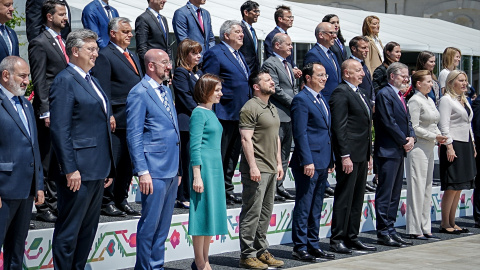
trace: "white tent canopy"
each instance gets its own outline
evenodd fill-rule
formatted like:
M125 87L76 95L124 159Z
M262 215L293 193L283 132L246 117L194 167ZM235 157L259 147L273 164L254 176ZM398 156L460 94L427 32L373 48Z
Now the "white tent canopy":
M437 19L423 18L402 15L388 14L348 9L344 9L318 5L297 3L288 1L256 0L259 4L261 12L258 22L254 25L258 38L263 40L266 36L275 26L273 16L276 6L282 4L290 6L295 17L293 27L287 31L295 43L315 43L314 30L325 14L335 14L339 16L343 36L347 41L354 37L361 34L361 29L364 18L369 15L377 15L381 20L380 38L384 44L390 41L395 41L401 44L402 51L417 51L429 50L436 53L442 53L445 48L451 46L459 48L463 55L480 56L480 31ZM226 20L241 20L240 7L246 0L207 0L206 4L202 7L208 10L211 14L214 33L218 36L221 24ZM134 21L147 7L147 0L110 0L109 4L116 8L121 16L126 17ZM187 0L169 0L161 12L167 18L172 34L173 29L171 24L175 10L186 4ZM68 0L70 7L81 11L89 1L81 0ZM80 13L72 12L73 15L78 15ZM73 20L81 19L74 16Z

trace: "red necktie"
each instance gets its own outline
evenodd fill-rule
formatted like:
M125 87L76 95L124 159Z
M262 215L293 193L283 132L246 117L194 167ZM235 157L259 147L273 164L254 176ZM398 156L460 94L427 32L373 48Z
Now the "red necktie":
M197 10L197 16L200 26L202 30L202 32L206 31L204 30L204 26L201 14L201 10L199 7Z
M407 110L406 105L403 95L401 91L399 91L398 94L399 95L405 110L406 112Z
M139 74L135 64L130 56L130 54L129 53L125 51L123 54L124 54L127 59L133 67L137 75Z
M57 35L58 42L60 45L65 58L67 63L69 63L69 58L67 54L66 55L66 50L62 40L61 35Z

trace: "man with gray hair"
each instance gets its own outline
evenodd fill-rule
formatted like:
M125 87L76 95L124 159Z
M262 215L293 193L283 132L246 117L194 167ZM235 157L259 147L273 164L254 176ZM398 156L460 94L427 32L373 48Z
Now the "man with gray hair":
M130 44L133 34L129 19L122 17L117 17L110 20L108 28L110 37L110 42L107 46L100 50L95 66L92 70L92 76L96 77L99 81L100 85L111 102L113 115L111 121L115 123L115 128L112 132L112 145L116 170L116 177L112 185L104 190L102 206L102 214L109 216L124 216L128 215L139 216L140 212L133 209L127 202L128 192L133 176L131 161L127 146L126 137L126 118L125 109L127 96L131 89L140 81L143 76L142 68L137 57L127 49Z
M396 231L394 225L397 215L403 181L404 167L404 160L406 153L412 150L415 140L415 134L411 124L409 112L403 95L409 85L409 79L408 66L399 62L390 65L387 70L388 85L381 89L376 96L375 104L376 110L374 115L375 135L374 153L378 169L378 183L375 196L376 198L376 224L378 243L383 245L399 247L407 245L412 245L414 243L404 240Z
M239 113L241 108L248 100L251 96L251 92L248 83L250 71L243 55L239 50L243 43L244 34L240 22L233 20L228 20L223 23L220 29L220 36L221 42L206 52L204 56L204 73L211 73L217 75L223 80L222 85L223 96L221 98L220 103L214 105L215 112L223 128L221 147L221 151L223 163L225 187L227 204L241 203L241 199L234 195L234 187L232 183L233 174L237 165L241 147L239 128Z
M50 126L53 148L58 159L62 176L57 180L58 216L53 236L53 261L55 269L84 269L97 230L104 187L108 187L111 183L114 172L111 131L113 127L110 121L112 115L110 101L103 91L98 81L88 73L94 65L98 55L97 34L90 30L80 29L70 33L66 42L67 53L70 60L69 65L57 75L50 89L50 114L51 122Z
M293 97L298 93L298 89L296 82L292 65L288 62L287 58L291 55L291 51L293 47L290 37L286 34L281 33L277 33L272 40L273 55L268 58L263 65L262 69L268 70L270 75L275 83L275 93L271 96L271 101L277 108L280 118L281 123L280 125L279 134L281 145L281 153L283 172L287 172L292 143L292 131L290 113L290 107ZM285 173L284 176L281 180L277 181L277 186L276 191L278 196L275 198L278 200L286 200L284 199L294 200L295 196L292 195L284 188L283 183L285 177Z

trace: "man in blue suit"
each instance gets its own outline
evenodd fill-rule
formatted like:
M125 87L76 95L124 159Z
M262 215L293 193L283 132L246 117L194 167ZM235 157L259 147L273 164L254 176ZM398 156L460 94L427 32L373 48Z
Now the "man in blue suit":
M215 105L214 109L219 120L223 127L221 147L221 151L223 163L225 187L227 202L231 204L237 203L241 203L241 199L234 195L234 187L232 183L232 179L238 160L241 148L241 140L239 130L239 113L244 104L250 99L251 93L248 81L250 71L243 55L238 51L243 44L243 39L244 35L240 22L232 20L228 20L223 23L220 30L220 35L221 43L213 47L204 54L204 73L211 73L217 75L223 79L222 86L223 95L221 98L220 103Z
M325 68L328 79L326 83L325 87L322 91L322 94L326 101L329 102L329 98L331 94L341 81L341 67L338 62L336 57L333 53L329 48L334 44L336 37L336 33L335 28L332 23L326 22L321 22L315 29L315 36L317 40L316 44L313 48L309 50L305 56L304 65L314 62L320 62Z
M367 66L366 67L364 59L366 58L369 51L368 46L369 39L363 36L356 36L350 40L349 45L352 54L351 54L350 58L359 61L362 65L365 75L363 78L362 83L358 86L362 92L368 99L372 108L373 108L374 104L375 96L375 92L373 87L372 78Z
M378 182L376 192L376 199L375 203L377 238L378 243L383 245L400 247L406 245L412 245L412 243L401 238L394 228L394 224L396 220L399 204L403 180L404 168L404 159L407 152L411 151L414 145L415 135L410 119L408 108L403 97L403 93L407 90L409 79L408 67L400 62L397 62L390 65L387 70L388 85L380 90L376 96L374 120L375 130L375 137L374 152L378 169Z
M23 97L28 84L30 71L27 63L19 57L11 56L2 60L0 64L1 79L0 84L0 124L1 128L0 141L0 151L1 155L0 168L0 246L3 246L3 269L22 269L23 256L25 248L25 242L28 232L32 208L32 203L35 196L35 204L42 204L44 200L43 185L43 172L39 149L34 112L31 103Z
M70 60L69 65L57 75L50 89L50 114L51 122L50 127L53 147L59 163L61 172L65 177L57 178L58 216L53 236L53 261L56 269L84 269L97 230L104 187L109 186L111 182L112 172L114 172L113 157L111 142L111 106L98 81L89 75L90 69L95 65L95 61L98 55L97 34L90 30L82 29L70 33L66 42L67 53Z
M209 49L215 45L215 39L212 28L210 13L206 10L199 7L204 4L205 4L206 0L189 0L186 5L176 10L174 14L172 24L176 39L177 44L187 38L191 39L198 42L202 45L202 54L205 54Z
M83 25L85 29L89 29L97 33L98 37L97 41L100 48L103 48L107 46L109 42L108 24L111 19L119 16L118 11L114 8L108 4L109 0L94 0L87 5L86 5L82 12L81 20Z
M126 214L136 216L141 214L132 208L127 202L128 192L132 179L133 174L130 157L127 146L126 137L126 115L125 110L126 101L129 91L143 78L143 73L138 58L127 49L133 36L129 18L117 17L110 20L109 24L110 42L108 46L100 50L99 55L92 70L92 76L98 79L101 86L111 103L113 115L111 121L115 122L115 130L112 130L112 142L116 173L116 177L112 185L105 189L102 206L102 214L109 216L125 216Z
M305 86L301 92L293 98L291 106L291 118L295 147L290 164L295 181L296 195L292 224L293 258L304 261L312 261L316 258L335 259L335 255L324 252L319 245L319 233L325 186L329 172L333 172L334 162L331 140L331 118L328 103L320 92L324 89L327 79L325 68L319 62L313 62L305 65L302 71Z
M178 184L178 170L180 146L180 132L178 127L177 116L174 106L171 92L169 88L163 86L163 82L168 79L169 73L172 67L168 54L164 51L159 49L150 49L145 55L146 75L128 94L126 107L127 123L127 141L133 166L133 173L139 176L139 184L142 202L142 216L138 222L137 235L137 253L135 269L139 270L148 269L163 269L164 262L165 242L168 235Z
M0 0L0 61L4 59L5 57L13 55L14 56L19 56L19 44L16 32L4 24L13 18L14 7L13 4L13 0Z

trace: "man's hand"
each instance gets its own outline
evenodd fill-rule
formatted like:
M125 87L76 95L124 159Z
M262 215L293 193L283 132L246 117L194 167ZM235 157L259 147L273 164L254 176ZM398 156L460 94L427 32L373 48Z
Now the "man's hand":
M113 182L113 178L106 178L104 181L104 188L106 188L110 186Z
M115 132L116 126L116 121L113 115L110 117L110 122L111 132Z
M277 175L277 181L279 181L283 179L284 173L282 164L278 164L277 167L278 174Z
M180 186L182 180L182 176L178 176L178 181L177 186Z
M0 198L0 208L2 208L2 204L1 197Z
M301 77L302 76L302 72L299 68L295 67L296 68L293 68L294 77L297 79Z
M313 163L312 164L304 165L304 174L310 177L311 178L313 178L315 171L315 167Z
M75 192L79 190L81 185L81 176L79 170L75 171L66 175L67 181L67 187L69 187L72 192Z
M199 193L203 193L204 189L203 181L201 177L194 177L193 182L193 188L195 192Z
M414 138L412 137L408 137L406 138L408 142L403 146L405 151L408 152L412 150L414 145Z
M141 193L148 195L153 194L153 185L151 176L148 172L147 174L141 175L139 178L139 184Z
M368 163L368 170L372 170L373 168L373 159L371 155L370 158L370 159Z
M37 196L35 198L35 205L40 205L44 203L44 199L45 199L44 195L44 191L42 190L38 190L37 192ZM1 208L1 204L0 202L0 206Z
M46 128L50 127L50 117L47 117L43 119L45 122L45 127L48 127Z
M330 174L334 172L336 167L335 164L334 164L333 168L328 168L328 171L327 169L328 174Z
M353 170L353 163L350 158L349 156L347 157L342 157L342 169L346 174L350 174Z
M254 168L250 168L250 176L251 180L256 182L260 182L261 178L261 175L259 170L258 167L252 167Z

